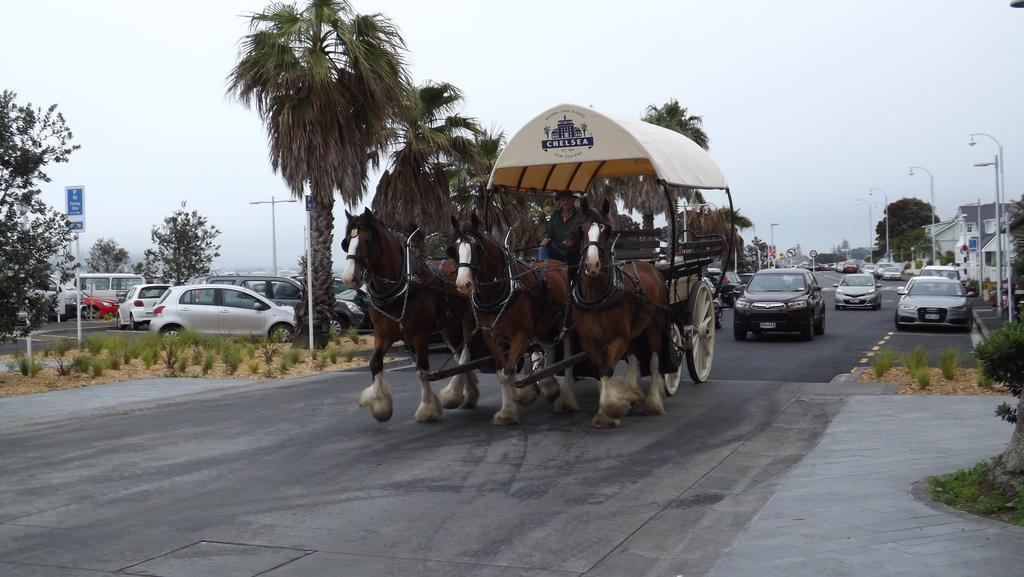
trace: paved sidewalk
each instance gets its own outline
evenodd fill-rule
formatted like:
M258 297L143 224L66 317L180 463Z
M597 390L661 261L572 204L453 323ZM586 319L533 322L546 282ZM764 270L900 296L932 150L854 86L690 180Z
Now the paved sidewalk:
M1004 399L997 397L862 396L850 398L816 447L789 475L762 511L711 574L717 577L927 576L960 577L1021 575L1024 571L1024 528L972 517L938 505L919 501L912 493L914 484L930 476L968 467L1003 450L1012 433L1011 426L993 416L994 407Z

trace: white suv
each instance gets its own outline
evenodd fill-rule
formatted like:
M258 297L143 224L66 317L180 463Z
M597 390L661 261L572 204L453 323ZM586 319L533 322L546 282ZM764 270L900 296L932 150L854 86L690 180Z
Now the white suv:
M918 276L939 277L960 281L961 279L959 271L956 267L950 266L945 266L934 265L924 267L920 272Z

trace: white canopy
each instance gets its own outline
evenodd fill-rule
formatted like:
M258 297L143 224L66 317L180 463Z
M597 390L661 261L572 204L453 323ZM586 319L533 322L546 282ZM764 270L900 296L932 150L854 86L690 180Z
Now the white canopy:
M703 189L724 189L728 186L722 173L706 152L692 141L679 133L638 120L614 117L589 108L570 104L563 104L546 111L529 122L515 134L503 151L492 170L488 187L530 192L585 192L595 178L627 176L652 176L671 185Z

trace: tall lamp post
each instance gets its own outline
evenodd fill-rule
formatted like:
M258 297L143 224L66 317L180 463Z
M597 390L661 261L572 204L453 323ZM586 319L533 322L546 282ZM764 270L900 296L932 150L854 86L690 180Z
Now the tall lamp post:
M250 202L251 205L270 204L272 209L272 264L273 270L272 275L278 275L276 244L276 204L281 203L292 203L299 202L295 199L281 200L276 200L273 195L269 201L258 201Z
M874 232L871 203L868 199L857 198L857 204L863 203L868 209L869 241L867 246L868 250L868 257L865 261L870 262L873 260Z
M930 201L932 210L930 227L931 245L931 265L937 265L936 256L935 222L934 182L932 173L926 168L918 166L911 166L909 169L909 176L914 176L914 170L916 169L921 170L928 174L930 186Z
M889 225L888 212L889 204L887 198L887 193L881 189L872 186L869 190L869 195L872 195L876 191L882 194L885 204L884 214L885 216L885 242L886 246L885 257L886 261L892 262L889 235Z
M1003 145L993 136L986 133L969 133L970 140L968 144L973 147L976 143L975 136L983 136L988 138L996 144L998 152L997 163L997 183L995 212L997 227L997 262L1001 261L1001 256L1004 255L1008 257L1008 250L1004 250L1003 240L1005 240L1001 233L1003 224L1002 205L1005 194L1004 160L1003 153ZM1012 305L1008 307L1008 319L1012 322L1014 318L1014 307ZM999 281L1001 282L1003 275L1003 271L1001 267L999 269ZM999 288L1000 298L1002 297L1002 288ZM1013 296L1011 295L1009 300L1013 301ZM976 167L981 164L975 164Z
M997 306L1001 312L1001 308L1003 304L1003 271L1001 254L1002 252L1002 227L999 221L999 213L998 209L999 197L999 170L1000 166L999 157L995 156L993 162L982 162L974 163L974 167L980 167L995 166L995 172L996 196L997 209L996 213L997 217L996 228L996 243L997 247L996 252L997 284ZM1013 320L1012 306L1008 306L1009 320Z
M774 228L780 224L778 223L771 223L770 228L770 234L771 248L772 252L770 256L771 256L771 268L776 268L776 261L778 256L778 252L774 240Z

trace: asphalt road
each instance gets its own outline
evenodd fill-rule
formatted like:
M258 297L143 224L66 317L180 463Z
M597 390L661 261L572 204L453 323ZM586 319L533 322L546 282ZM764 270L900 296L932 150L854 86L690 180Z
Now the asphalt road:
M59 339L75 339L77 335L77 322L73 319L58 323L54 322L46 324L33 334L33 344L34 350L41 351L50 343ZM116 326L113 321L83 321L82 326L83 337L88 334L110 330L116 330ZM0 355L10 354L20 351L26 351L25 339L19 339L13 342L0 343Z
M837 397L799 398L801 385L761 382L685 385L662 417L629 416L620 430L593 430L588 423L597 406L594 381L577 382L582 412L556 416L542 400L523 410L521 427L498 428L488 422L500 403L492 375L484 377L482 403L477 410L446 412L443 422L425 425L412 421L419 394L413 373L402 371L390 374L396 402L394 421L380 425L356 406L358 392L370 380L367 373L350 373L199 395L26 425L0 427L0 573L7 577L145 574L169 577L239 575L295 576L376 575L668 575L705 573L763 505L786 470L810 450L843 401Z
M971 338L968 333L938 330L895 331L894 316L899 297L895 290L906 283L897 281L882 281L883 305L881 310L834 310L834 285L843 276L839 273L817 272L816 276L823 288L826 304L826 329L824 335L816 336L813 341L802 341L798 335L750 335L744 343L735 341L732 334L732 309L725 309L723 316L723 326L717 334L715 357L711 378L742 381L777 380L804 382L828 382L837 375L850 372L853 368L870 363L869 353L875 352L875 348L891 347L899 355L921 344L929 351L933 367L942 349L952 346L960 350L963 366L974 366L970 356Z

